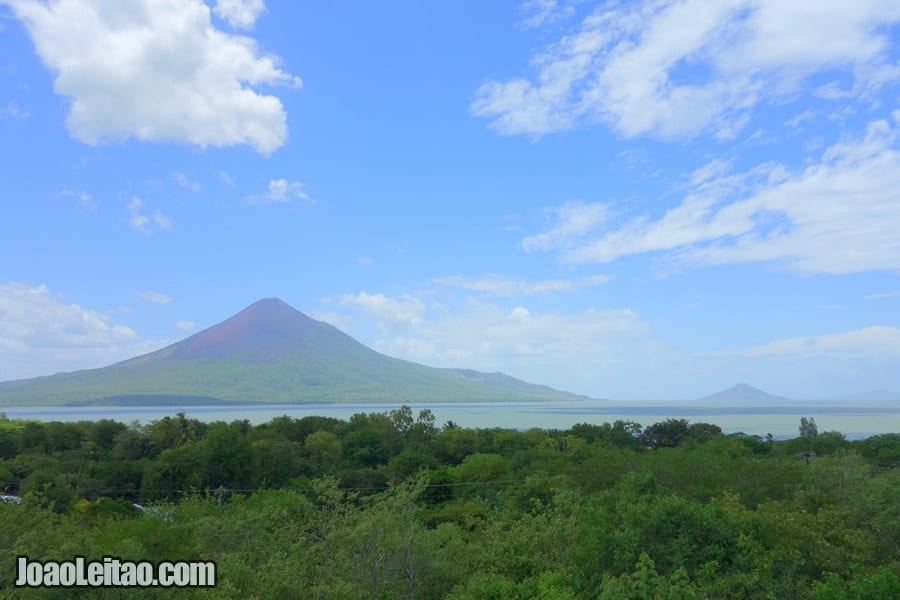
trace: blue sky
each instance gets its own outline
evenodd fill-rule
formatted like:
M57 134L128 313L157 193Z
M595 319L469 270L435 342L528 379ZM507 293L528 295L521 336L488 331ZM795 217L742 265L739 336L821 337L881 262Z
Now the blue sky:
M387 354L431 365L494 370L598 398L696 398L741 381L790 397L823 397L877 388L900 389L900 6L892 2L721 1L593 2L295 2L168 0L0 0L0 170L4 215L0 226L0 380L104 365L160 347L222 320L261 297L276 296Z

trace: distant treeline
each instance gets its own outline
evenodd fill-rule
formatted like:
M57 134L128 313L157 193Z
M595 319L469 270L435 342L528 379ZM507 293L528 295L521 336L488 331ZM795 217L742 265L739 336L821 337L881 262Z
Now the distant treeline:
M717 425L671 419L645 427L631 421L576 425L567 430L466 429L449 422L438 425L430 411L402 408L384 413L356 414L346 421L327 417L279 418L255 427L246 421L204 423L181 414L143 425L104 421L71 423L0 420L0 493L22 497L22 504L0 504L0 593L11 586L18 554L40 561L111 555L132 560L213 559L219 563L220 584L214 591L179 591L186 597L383 598L900 598L899 434L849 441L837 432L818 433L812 420L803 419L801 437L783 441L742 434L723 435ZM51 590L33 590L23 597L59 597ZM167 598L168 590L141 590L141 596ZM67 596L93 597L89 590L67 590Z

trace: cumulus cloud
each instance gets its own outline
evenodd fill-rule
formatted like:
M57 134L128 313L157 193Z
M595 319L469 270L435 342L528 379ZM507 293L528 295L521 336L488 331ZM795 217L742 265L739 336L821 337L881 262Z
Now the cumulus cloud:
M611 276L602 274L570 279L556 279L533 281L529 281L510 278L497 274L488 274L480 278L474 279L457 276L448 276L435 279L440 284L474 291L503 296L532 295L559 292L566 292L587 287L594 287L610 281Z
M213 10L216 15L229 23L232 27L248 29L253 27L258 17L265 9L265 5L263 0L217 0Z
M425 312L425 305L417 298L410 296L405 296L401 298L391 298L381 294L370 294L363 291L357 294L345 294L340 301L342 305L356 307L368 315L377 319L397 324L420 325L423 321L423 316Z
M298 200L309 203L313 203L313 199L304 191L305 184L301 182L291 181L282 178L269 181L267 191L264 193L246 197L247 203L254 204L285 203L294 200Z
M192 321L183 320L179 320L175 325L177 329L184 331L190 331L196 328L197 324Z
M638 370L666 361L670 352L648 338L649 328L636 312L628 308L593 307L576 312L545 312L525 304L468 300L461 306L447 306L409 295L393 298L380 294L364 293L342 297L341 304L379 322L378 331L366 333L366 318L352 321L353 333L379 351L389 355L438 367L472 368L488 371L500 371L525 380L589 394L600 395L610 392L612 379L634 381Z
M814 3L803 0L728 0L713 3L702 0L646 0L638 2L603 4L553 44L531 58L534 76L488 81L478 89L470 108L474 115L491 119L491 126L501 133L539 136L601 121L626 138L645 135L662 139L677 139L708 132L722 139L733 137L747 124L758 103L796 98L805 82L816 76L851 80L841 97L869 95L900 77L897 67L891 64L889 28L900 22L900 5L878 1ZM554 3L537 1L534 7L547 7L551 15ZM534 24L544 23L543 12L537 11Z
M718 161L695 172L690 178L688 194L659 216L647 214L625 220L587 220L590 226L574 226L581 214L607 214L611 209L607 204L580 205L574 212L566 205L556 210L558 222L546 232L524 239L524 249L561 250L565 259L575 263L605 263L633 254L664 252L663 263L676 267L779 260L795 271L834 274L900 269L900 188L900 152L897 148L898 130L885 121L871 122L864 137L845 140L826 149L818 161L800 170L791 170L777 163L765 163L742 173L727 173L728 165Z
M0 283L0 380L45 375L60 371L101 366L162 347L164 343L141 340L136 332L127 326L114 323L105 314L71 303L66 303L44 285L34 286L19 282Z
M33 0L5 0L25 25L44 64L55 74L54 88L57 93L72 99L66 125L74 137L90 145L133 138L148 141L182 141L202 147L247 144L266 155L284 145L287 135L285 110L277 97L256 92L252 86L275 84L300 85L300 80L282 69L275 57L263 53L251 38L224 33L211 24L210 8L200 0L135 0L126 4L116 0L60 0L50 3ZM253 3L222 2L220 9L233 19L246 19L235 7L239 5L252 7Z

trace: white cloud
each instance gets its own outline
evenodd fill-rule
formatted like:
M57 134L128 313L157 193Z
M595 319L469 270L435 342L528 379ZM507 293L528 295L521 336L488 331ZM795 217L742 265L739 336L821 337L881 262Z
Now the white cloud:
M64 302L44 285L34 286L18 282L0 283L0 380L44 375L60 371L101 366L161 347L165 343L142 341L134 330L124 325L112 323L106 315L78 305Z
M519 10L524 16L518 25L524 29L530 29L544 26L571 17L575 11L574 7L558 0L527 0L520 5Z
M147 290L149 291L136 291L136 295L145 300L153 303L162 304L166 304L170 303L172 299L169 295L159 292Z
M858 330L840 333L817 336L800 337L774 341L766 344L741 351L737 353L742 356L755 358L760 357L773 357L791 359L801 359L815 357L863 358L870 357L900 356L900 329L886 326L870 326Z
M655 338L647 322L631 308L594 306L583 310L555 310L548 312L526 302L491 302L469 299L462 305L440 304L410 295L391 299L379 294L362 294L344 299L343 306L355 309L361 316L353 320L337 312L315 317L331 322L344 322L342 329L382 353L431 366L505 372L514 377L596 397L660 399L701 397L717 386L725 387L741 380L797 397L825 396L835 389L864 389L875 381L879 387L895 380L895 363L900 350L900 330L889 327L868 327L854 332L775 342L757 348L728 352L686 354ZM380 320L378 328L372 328L372 316ZM383 318L384 313L394 314L394 318Z
M127 221L132 228L146 235L152 234L154 230L167 230L171 229L171 220L157 209L153 212L152 217L148 217L145 211L145 206L142 200L135 195L127 205L127 210L129 214Z
M809 109L807 109L788 120L784 124L789 127L793 129L797 128L803 123L809 121L813 119L817 116L817 113Z
M95 211L97 207L90 194L83 191L79 192L75 192L68 189L64 189L60 192L60 196L76 198L83 208Z
M357 263L362 266L369 266L374 264L374 260L369 257L365 256L359 256L357 259Z
M315 201L304 191L305 184L301 182L292 182L282 178L269 181L266 193L246 197L247 202L254 204L281 203L289 202L296 199L304 202L311 203Z
M418 325L422 323L425 310L425 305L417 298L410 296L405 296L399 299L391 298L381 294L369 294L363 291L356 295L348 294L342 296L340 303L345 306L352 306L361 310L366 314L377 319L388 322L398 324Z
M692 185L699 186L716 180L726 175L732 168L733 161L725 159L715 159L693 171L690 176L690 182Z
M222 182L229 187L234 187L235 183L229 173L223 170L218 170L217 174Z
M166 230L171 230L171 220L166 216L158 210L155 210L153 214L153 220L159 229Z
M535 281L528 281L508 278L498 274L489 274L477 279L471 279L458 276L448 276L435 279L439 284L480 292L505 296L527 295L560 292L566 292L581 288L598 286L609 281L612 276L600 274L573 279L555 279Z
M4 106L0 107L0 120L11 119L25 119L29 117L30 113L20 107L17 103L10 101Z
M886 29L900 22L900 5L878 1L811 3L805 0L729 0L711 3L705 0L647 1L601 5L562 38L531 59L535 77L485 82L477 91L471 107L472 114L491 119L491 127L502 133L538 136L600 121L626 137L646 135L664 139L684 138L706 131L724 140L735 136L748 122L756 104L795 98L806 80L824 73L850 78L853 96L867 96L900 77L897 67L889 63L890 35Z
M843 141L825 150L820 161L794 173L779 164L767 163L742 173L727 175L718 164L700 176L695 172L689 193L679 203L657 218L647 215L616 223L595 221L591 228L573 228L565 211L558 211L560 222L545 233L523 239L524 249L564 248L564 259L577 263L606 263L631 254L666 251L665 260L675 266L708 265L745 262L780 261L797 271L839 274L876 270L900 270L900 191L900 152L896 147L899 132L883 121L871 122L864 138ZM606 212L606 204L580 206L578 213Z
M633 378L635 370L661 360L662 349L647 338L647 327L633 310L625 308L593 308L573 313L542 313L524 306L506 307L489 303L470 301L460 310L447 308L419 318L415 326L383 330L371 345L378 351L404 359L439 367L464 367L487 371L500 371L528 381L596 395L606 394L612 385L611 377Z
M555 216L557 221L553 227L545 232L524 238L520 244L525 251L548 250L565 243L572 238L580 236L594 229L609 220L612 215L611 207L604 203L586 203L579 201L572 201L557 207L549 207L545 212Z
M900 297L900 290L895 290L897 291L892 291L880 293L870 294L865 297L868 299L883 299Z
M325 322L346 332L350 329L354 321L353 317L332 311L311 311L307 314L314 319Z
M177 329L184 331L190 331L196 328L197 324L192 321L183 320L179 320L175 325Z
M263 0L217 0L213 10L216 15L229 23L232 27L248 29L253 27L258 17L265 9L265 5Z
M131 227L137 231L147 234L151 233L149 218L142 213L143 203L136 195L127 206L129 214L128 222Z
M173 172L172 177L177 184L189 190L194 192L198 192L202 190L202 185L183 174L179 172Z
M72 100L67 122L71 135L90 145L133 138L148 141L182 141L202 147L247 144L266 155L285 144L287 132L285 111L278 97L257 93L251 86L274 84L300 85L300 80L280 68L275 58L262 53L252 38L228 34L212 27L209 7L199 0L135 0L126 4L116 0L60 0L49 4L35 0L5 0L24 23L44 64L55 73L54 90Z

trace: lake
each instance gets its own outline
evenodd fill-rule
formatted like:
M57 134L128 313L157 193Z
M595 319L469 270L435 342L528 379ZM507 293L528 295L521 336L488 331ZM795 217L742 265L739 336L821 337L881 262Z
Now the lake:
M800 417L813 417L820 432L836 430L853 439L877 434L900 432L900 402L807 402L793 401L784 404L712 403L657 401L614 402L610 401L581 401L556 403L532 402L428 404L409 404L415 414L425 407L432 411L439 426L449 420L465 427L482 427L565 429L582 422L595 423L612 422L618 419L637 422L644 426L670 418L685 418L692 422L708 422L720 426L725 433L743 432L758 435L770 433L779 438L797 436ZM205 422L245 420L258 425L282 414L297 418L314 415L348 419L355 413L384 412L399 408L400 404L307 404L303 405L248 405L172 407L14 407L0 408L11 419L32 419L44 421L70 421L111 419L127 423L137 420L146 423L183 412L188 416Z

